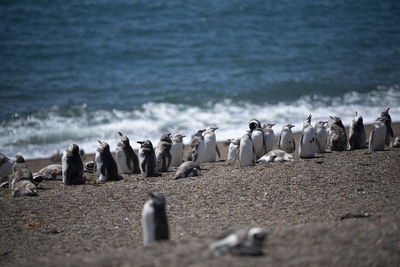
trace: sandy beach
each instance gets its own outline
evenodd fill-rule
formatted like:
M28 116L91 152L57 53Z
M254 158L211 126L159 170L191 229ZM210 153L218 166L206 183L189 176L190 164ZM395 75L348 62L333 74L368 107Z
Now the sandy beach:
M223 143L218 143L223 157L218 162L200 164L203 169L201 176L172 181L176 169L157 178L143 178L138 175L123 175L124 180L95 185L92 181L80 186L65 186L59 181L44 181L38 186L39 197L12 198L8 189L0 189L1 229L0 266L83 266L268 266L314 266L318 265L343 266L400 266L400 148L388 148L384 151L368 153L367 149L319 154L314 159L300 159L295 152L295 162L261 164L251 167L239 167L226 160L228 146ZM211 241L228 228L255 226L264 228L268 233L265 245L265 255L260 257L214 256L207 248ZM171 240L146 247L142 246L141 211L150 191L161 193L166 197ZM33 173L51 163L49 159L28 160L28 165ZM400 123L393 123L394 134L400 133ZM87 155L83 161L93 160L93 155ZM274 129L277 140L281 129ZM370 125L366 127L367 136L371 129ZM299 136L298 132L294 137L298 144Z

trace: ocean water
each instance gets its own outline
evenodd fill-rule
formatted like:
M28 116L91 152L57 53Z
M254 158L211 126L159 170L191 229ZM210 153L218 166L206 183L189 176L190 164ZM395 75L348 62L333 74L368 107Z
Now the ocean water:
M311 113L314 121L328 119L330 114L340 116L345 125L349 125L356 110L363 115L365 123L372 123L384 107L391 107L392 121L400 121L400 1L332 1L328 0L236 1L156 1L54 1L0 1L0 151L10 156L20 153L27 158L49 157L56 149L65 150L70 143L76 143L88 153L95 151L98 139L107 141L115 151L119 130L130 138L134 148L138 147L136 141L147 137L156 144L161 132L182 133L189 136L197 129L215 125L219 127L216 134L219 141L244 135L249 120L256 118L263 122L276 123L275 133L279 134L284 123L295 123L295 130L300 131L303 120Z

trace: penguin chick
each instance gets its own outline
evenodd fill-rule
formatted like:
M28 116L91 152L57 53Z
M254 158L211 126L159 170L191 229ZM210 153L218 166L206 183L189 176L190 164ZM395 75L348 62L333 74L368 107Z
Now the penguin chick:
M317 141L314 127L311 124L311 120L312 116L310 113L309 115L306 119L303 124L303 128L299 143L299 148L298 153L301 158L311 158L315 157L315 153L318 144Z
M356 110L356 115L354 119L352 121L349 132L349 149L351 150L358 149L362 149L366 148L366 135L362 117Z
M205 146L204 158L204 162L215 162L216 160L216 154L218 154L219 159L220 157L220 151L217 144L216 139L215 131L219 128L217 127L209 126L202 134L204 138Z
M325 121L318 121L314 126L316 137L317 144L316 148L316 152L319 153L325 153L326 151L328 135L327 130L325 124L327 124L327 122ZM319 147L318 145L319 143Z
M329 139L330 149L332 151L342 151L346 150L347 142L347 137L345 129L340 118L336 116L332 117L331 115L331 122Z
M385 123L380 120L379 121L379 118L374 121L373 128L370 133L369 140L369 151L384 151L387 132L387 131ZM386 118L383 119L386 120Z
M174 134L171 139L172 141L172 145L170 150L171 158L171 164L170 166L174 167L178 167L181 165L183 158L183 152L184 148L183 139L185 136L186 135L178 134Z
M201 170L200 166L196 163L191 161L186 161L180 165L176 173L174 178L175 180L177 179L201 175Z
M286 152L282 150L272 150L258 160L258 162L266 162L264 163L273 162L279 162L290 161L294 161L294 159L293 155Z
M269 124L264 124L263 127L265 147L265 153L269 153L268 152L273 150L274 136L274 132L272 128L275 124L273 124L267 123Z
M83 164L79 153L79 149L78 145L74 144L70 144L70 145L67 149L63 155L62 160L62 180L65 185L76 185L85 183L83 176Z
M166 204L164 196L158 194L150 193L151 199L147 201L144 205L142 213L142 219L143 241L144 245L148 245L155 241L168 240L169 238L169 230L167 217L166 212Z
M140 172L139 161L137 156L130 144L129 138L121 133L122 132L118 132L118 133L120 137L120 141L118 141L116 151L116 156L119 169L121 173L128 174L139 174Z
M392 123L391 117L389 113L390 108L386 108L382 110L381 115L377 120L379 120L385 124L386 128L385 145L388 146L390 145L391 138L395 137L394 136L394 133L392 128L391 125L391 121Z
M17 182L15 182L15 180L21 178L19 177L18 177L20 171L13 175L15 175L17 176L14 180L14 182L12 192L12 196L14 197L33 196L37 196L37 189L35 184L28 180L20 180Z
M144 177L152 177L161 176L161 175L157 170L157 164L156 157L153 146L151 141L147 139L141 141L137 141L141 146L140 145L139 154L139 159L141 172L141 176Z
M228 154L227 159L230 160L234 160L235 158L240 145L240 140L242 139L229 139L228 138L227 143L229 143Z
M295 127L294 125L290 124L285 124L287 125L283 126L279 139L278 144L278 149L280 149L288 153L292 153L295 151L296 145L293 136L293 132L292 134L291 128Z
M218 240L210 244L209 247L213 254L217 256L227 253L238 255L259 256L264 254L263 249L263 243L266 238L267 234L265 231L260 228L253 228L249 229L243 228L241 229L231 230L224 233L218 238Z
M95 159L97 166L97 171L99 175L99 177L95 180L98 182L103 182L113 180L118 181L116 180L121 180L121 178L118 173L118 170L117 165L110 151L110 148L108 143L98 140L99 145L96 152Z
M158 144L155 152L156 154L158 170L160 172L168 172L171 162L171 155L170 150L172 145L171 134L169 133L165 133L160 136L160 141Z

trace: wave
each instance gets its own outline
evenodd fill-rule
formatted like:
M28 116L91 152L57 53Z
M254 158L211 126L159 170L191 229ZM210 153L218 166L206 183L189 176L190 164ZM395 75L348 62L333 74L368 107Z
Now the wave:
M391 107L390 112L393 121L400 121L400 86L396 85L391 87L381 86L376 90L368 93L349 92L339 97L333 97L315 94L302 97L295 101L274 103L254 104L247 102L234 102L228 99L215 103L209 102L201 107L179 104L149 102L134 110L93 110L86 104L67 109L58 107L43 110L24 116L15 114L12 120L1 122L0 134L1 138L0 142L1 152L11 156L17 154L22 154L26 158L37 158L48 157L57 149L64 151L70 143L76 143L88 153L95 153L98 139L104 140L110 144L112 150L115 150L119 130L129 137L134 148L138 148L137 140L148 138L156 145L162 132L180 133L190 136L196 130L212 125L219 127L216 134L219 141L242 136L246 131L248 121L254 118L258 119L263 123L275 123L274 130L277 135L284 124L291 123L295 125L294 131L300 131L304 120L310 112L313 116L313 122L321 120L328 120L332 114L341 117L345 125L349 125L354 116L356 110L364 117L364 124L372 123L384 107ZM190 137L185 137L186 144Z

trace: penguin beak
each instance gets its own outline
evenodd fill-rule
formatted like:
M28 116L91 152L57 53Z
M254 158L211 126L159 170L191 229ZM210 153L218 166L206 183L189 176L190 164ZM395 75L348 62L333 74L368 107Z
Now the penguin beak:
M276 125L277 124L270 124L270 127L272 127Z
M295 125L289 124L288 126L290 129L294 127L295 127Z
M101 146L102 144L102 143L99 139L98 142Z
M145 142L143 141L137 141L137 143L142 144Z
M182 138L187 137L185 135L181 135Z
M330 116L329 117L333 120L333 118L334 117Z
M120 132L117 133L122 137L123 137L123 134Z

